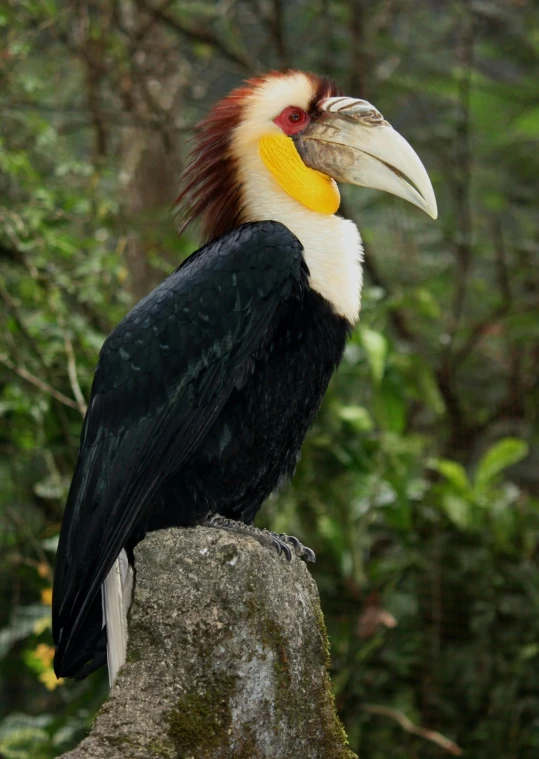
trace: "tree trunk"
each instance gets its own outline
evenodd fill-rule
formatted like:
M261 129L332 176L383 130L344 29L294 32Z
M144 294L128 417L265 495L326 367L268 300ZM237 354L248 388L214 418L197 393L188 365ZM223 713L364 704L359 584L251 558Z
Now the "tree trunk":
M130 612L128 656L110 696L99 713L89 736L63 759L355 759L336 713L328 672L328 642L316 587L304 563L295 556L291 562L252 539L213 528L171 529L150 534L136 549L136 579L133 604Z

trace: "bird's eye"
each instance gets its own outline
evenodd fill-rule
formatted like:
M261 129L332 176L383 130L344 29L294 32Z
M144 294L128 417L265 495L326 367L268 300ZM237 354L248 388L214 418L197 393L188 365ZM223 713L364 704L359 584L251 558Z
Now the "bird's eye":
M310 117L305 111L298 107L293 106L289 106L282 111L282 112L274 121L283 131L283 132L289 136L296 134L303 130L310 123Z

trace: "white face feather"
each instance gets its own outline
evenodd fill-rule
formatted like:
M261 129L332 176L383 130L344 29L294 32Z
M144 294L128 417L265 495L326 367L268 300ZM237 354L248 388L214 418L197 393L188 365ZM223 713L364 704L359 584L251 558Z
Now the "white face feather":
M259 155L258 142L262 136L282 131L273 121L287 106L296 106L306 110L315 94L315 84L306 76L298 72L280 77L268 79L250 99L246 107L244 121L236 128L232 142L232 151L237 160L242 190L242 202L245 221L275 220L283 223L300 241L304 248L304 256L310 271L310 286L330 302L336 312L355 324L359 316L362 280L361 262L363 253L360 235L354 223L334 215L330 216L312 211L286 193L267 169Z
M311 101L315 95L315 89L313 83L301 71L280 77L267 79L250 97L247 104L243 121L235 130L235 142L243 147L257 143L261 136L273 133L281 133L281 129L272 121L288 106L293 105L307 111Z

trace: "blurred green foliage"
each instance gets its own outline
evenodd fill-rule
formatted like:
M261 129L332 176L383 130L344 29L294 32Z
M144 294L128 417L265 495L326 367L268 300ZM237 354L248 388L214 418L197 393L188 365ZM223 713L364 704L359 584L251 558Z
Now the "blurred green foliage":
M318 552L314 569L331 638L336 698L355 752L370 759L444 756L458 749L402 729L402 715L421 728L439 731L476 759L535 759L539 751L539 453L538 449L539 183L539 30L537 6L532 0L431 1L395 0L330 0L282 2L112 2L64 4L56 0L7 0L0 9L0 618L0 756L10 759L51 759L80 740L107 691L104 671L81 683L57 683L51 673L50 592L56 540L97 354L104 337L134 302L197 245L194 237L176 238L168 206L173 198L190 128L215 100L253 71L288 65L333 75L350 95L370 98L418 150L433 179L441 213L437 224L402 201L368 190L345 188L343 210L357 221L366 243L363 316L307 442L293 485L269 501L260 522L299 536Z

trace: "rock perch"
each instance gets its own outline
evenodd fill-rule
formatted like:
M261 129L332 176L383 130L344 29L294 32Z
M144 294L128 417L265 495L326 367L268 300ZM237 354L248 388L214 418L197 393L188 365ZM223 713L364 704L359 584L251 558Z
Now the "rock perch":
M290 562L248 537L200 527L193 529L169 529L153 533L136 548L136 583L129 623L128 658L108 699L98 714L88 738L62 759L358 759L347 746L346 735L336 714L328 671L329 658L327 637L316 586L303 562L295 557Z

